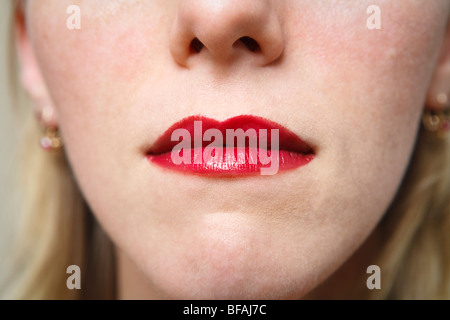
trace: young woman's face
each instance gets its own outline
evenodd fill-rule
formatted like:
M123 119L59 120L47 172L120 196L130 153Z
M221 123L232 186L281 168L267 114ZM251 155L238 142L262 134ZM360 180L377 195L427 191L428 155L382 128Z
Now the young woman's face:
M339 268L364 241L373 230L393 199L408 165L428 89L446 29L450 4L447 0L360 0L356 1L264 0L101 0L28 0L26 10L27 25L36 63L25 49L22 78L26 86L40 92L43 102L53 106L68 158L78 183L94 214L117 246L122 283L140 283L133 296L174 298L300 298ZM166 169L148 160L146 155L161 135L176 122L193 115L200 115L220 121L242 115L262 117L279 124L296 134L314 150L315 158L306 165L267 176L259 175L212 176ZM77 4L81 10L81 30L67 28L67 7ZM366 12L371 4L380 7L381 29L369 29L377 11ZM259 44L256 50L241 40L248 36ZM204 44L197 52L190 44L195 37Z

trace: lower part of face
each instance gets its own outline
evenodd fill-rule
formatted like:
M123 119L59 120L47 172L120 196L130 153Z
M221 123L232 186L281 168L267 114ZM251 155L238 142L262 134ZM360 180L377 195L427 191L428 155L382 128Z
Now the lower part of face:
M68 157L82 192L98 219L118 248L144 277L148 293L158 297L181 298L300 298L332 273L357 249L375 227L394 197L406 169L414 143L425 96L444 30L448 8L446 1L349 1L267 1L280 23L284 39L283 57L269 67L258 67L243 60L218 67L213 59L199 56L189 68L179 67L170 52L170 34L184 1L102 1L86 0L78 2L81 12L81 30L66 29L67 8L73 1L29 1L28 20L31 38L42 72L55 106ZM171 125L188 116L203 115L220 121L243 114L263 117L282 124L315 147L316 157L307 166L270 176L242 177L227 179L185 174L162 169L148 163L142 146L151 145ZM381 29L368 28L368 7L374 3L380 8Z

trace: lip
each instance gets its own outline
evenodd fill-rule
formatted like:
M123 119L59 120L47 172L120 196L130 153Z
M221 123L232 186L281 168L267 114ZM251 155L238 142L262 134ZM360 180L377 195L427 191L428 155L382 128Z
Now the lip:
M174 124L162 134L145 154L149 162L163 168L193 174L221 176L252 175L260 173L263 168L269 168L270 164L262 164L259 158L260 152L265 152L269 157L272 153L271 134L277 128L279 135L279 149L277 158L279 171L292 170L308 164L314 159L315 153L312 147L291 131L272 121L259 117L248 115L243 115L228 119L222 122L202 116L190 116ZM247 145L243 146L234 146L234 150L230 147L234 152L234 157L227 156L225 151L230 144L226 139L226 129L236 130L241 129L245 132L250 129L254 129L257 134L257 141L260 142L260 135L261 129L267 129L267 146L261 147L259 143L253 148ZM171 141L172 133L178 129L185 129L192 136L190 149L184 151L191 152L190 163L175 164L171 155L173 150L181 141ZM222 156L204 161L202 156L207 146L211 145L211 141L203 141L203 134L209 129L217 129L222 133L224 150ZM194 145L194 138L201 133L202 145ZM195 121L201 121L201 132L195 130ZM254 151L258 156L256 163L249 160ZM194 163L199 154L201 163Z

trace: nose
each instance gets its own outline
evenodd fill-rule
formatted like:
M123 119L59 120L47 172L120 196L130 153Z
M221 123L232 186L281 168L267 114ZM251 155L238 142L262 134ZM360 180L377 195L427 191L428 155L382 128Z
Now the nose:
M180 0L177 14L171 30L170 39L170 50L175 61L182 66L189 67L206 60L210 60L218 64L230 64L240 60L245 60L260 66L271 64L281 56L284 50L284 39L282 26L272 3L280 0Z

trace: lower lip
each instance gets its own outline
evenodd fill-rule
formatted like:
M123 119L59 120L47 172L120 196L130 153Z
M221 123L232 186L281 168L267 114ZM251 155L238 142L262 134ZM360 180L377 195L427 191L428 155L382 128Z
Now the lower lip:
M250 148L239 148L235 147L234 152L235 156L229 156L223 155L197 164L193 162L197 157L202 155L205 148L203 148L201 153L191 149L190 163L175 164L172 159L171 152L155 155L148 155L147 159L151 162L159 166L167 169L190 173L209 175L248 175L260 173L262 168L270 168L272 163L262 164L259 156L256 161L249 161L250 152ZM283 171L295 169L306 165L314 159L314 154L304 154L281 150L280 149L278 159L278 170ZM270 156L270 151L262 150L261 151ZM258 148L255 153L259 155L260 150Z

